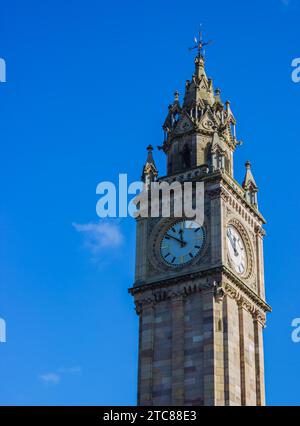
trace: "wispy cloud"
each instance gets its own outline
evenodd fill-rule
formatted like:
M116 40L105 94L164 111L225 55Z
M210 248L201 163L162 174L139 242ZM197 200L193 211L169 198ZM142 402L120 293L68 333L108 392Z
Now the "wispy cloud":
M39 375L40 380L47 384L57 385L61 380L63 375L72 375L81 373L81 368L80 366L76 366L74 367L64 368L59 368L57 371L53 372L46 373Z
M292 0L281 0L281 3L286 6L289 6L291 4Z
M61 378L59 374L55 373L46 373L39 376L39 377L44 383L51 384L58 384L60 382Z
M94 223L81 224L75 223L72 224L77 231L83 235L84 239L84 246L92 255L92 260L97 261L104 250L107 251L107 249L117 249L123 244L124 238L118 223L112 223L105 221L100 221L102 222Z

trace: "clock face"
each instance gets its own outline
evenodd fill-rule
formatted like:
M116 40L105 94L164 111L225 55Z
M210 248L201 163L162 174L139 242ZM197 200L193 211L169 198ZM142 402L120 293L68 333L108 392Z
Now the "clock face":
M227 229L227 244L229 256L234 269L238 274L242 274L246 272L247 263L246 252L244 243L241 237L236 228L230 225Z
M204 243L205 237L204 228L194 221L186 220L182 220L172 225L165 233L160 244L160 253L165 263L166 263L170 266L176 267L184 265L190 262L199 254Z

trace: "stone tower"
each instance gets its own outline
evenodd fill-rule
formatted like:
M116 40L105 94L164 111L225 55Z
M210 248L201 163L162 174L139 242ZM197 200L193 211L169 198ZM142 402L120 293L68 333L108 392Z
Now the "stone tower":
M142 177L149 192L150 182L204 182L204 223L197 229L190 229L185 218L147 217L137 217L136 268L135 283L129 291L133 295L139 322L138 405L209 406L232 405L265 405L263 338L262 333L265 323L266 312L272 311L265 300L263 254L264 219L259 211L257 201L257 187L248 161L244 181L241 186L234 178L233 153L240 143L236 137L236 122L229 103L223 104L219 89L214 91L212 80L206 77L204 56L200 50L195 60L195 70L191 80L186 81L184 99L181 105L177 91L164 124L164 142L162 147L167 159L167 176L159 178L150 146Z

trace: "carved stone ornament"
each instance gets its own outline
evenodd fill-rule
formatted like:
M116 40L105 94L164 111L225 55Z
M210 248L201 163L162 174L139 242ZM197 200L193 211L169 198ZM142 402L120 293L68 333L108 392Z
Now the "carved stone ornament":
M231 284L227 282L227 283L224 284L222 288L225 294L229 296L231 298L236 301L239 308L242 308L249 312L255 320L259 321L262 326L264 327L265 326L266 318L265 312L261 309L257 309L257 304L245 296L242 292L237 289Z

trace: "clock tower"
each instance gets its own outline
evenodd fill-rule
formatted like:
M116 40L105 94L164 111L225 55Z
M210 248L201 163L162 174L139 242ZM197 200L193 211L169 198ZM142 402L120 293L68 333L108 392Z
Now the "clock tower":
M153 157L152 146L148 147L148 155L142 177L145 184L145 191L151 192L151 182L165 183L204 182L204 222L198 225L192 218L178 217L137 217L135 283L129 291L133 296L139 320L138 394L138 405L158 406L165 405L182 406L265 405L263 335L266 313L272 310L265 300L263 256L264 219L258 208L257 195L258 189L252 174L250 162L246 163L245 179L241 185L234 179L234 151L241 143L236 136L236 121L229 102L222 103L220 89L214 90L212 80L206 76L204 57L199 49L192 78L186 82L184 99L181 104L177 91L163 126L164 140L161 150L165 153L167 161L167 175L159 178Z

